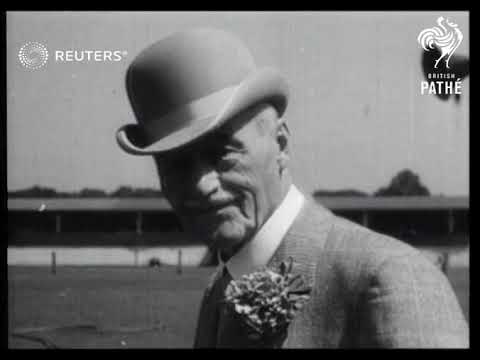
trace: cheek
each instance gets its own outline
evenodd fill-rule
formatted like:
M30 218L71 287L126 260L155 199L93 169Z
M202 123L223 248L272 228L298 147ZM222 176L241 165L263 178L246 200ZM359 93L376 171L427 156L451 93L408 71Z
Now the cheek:
M235 168L227 172L221 174L220 177L222 188L226 191L233 194L234 196L238 196L243 199L242 203L250 203L254 197L255 198L258 191L258 182L257 178L254 174L249 167L238 164Z
M264 170L261 165L249 157L245 156L242 160L238 160L232 168L225 172L220 173L219 176L222 182L225 187L233 190L238 189L249 192L254 192L258 191L258 187L262 184L262 178Z
M264 183L261 172L256 170L257 168L252 166L249 164L238 164L234 169L228 172L221 174L221 180L223 188L230 193L240 197L239 209L244 221L254 227L261 219L263 198L265 194Z

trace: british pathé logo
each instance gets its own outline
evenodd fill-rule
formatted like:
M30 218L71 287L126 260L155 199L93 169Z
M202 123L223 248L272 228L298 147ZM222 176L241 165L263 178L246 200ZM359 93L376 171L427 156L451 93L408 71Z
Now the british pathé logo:
M440 16L437 20L438 27L427 28L419 33L417 40L424 50L429 51L434 49L435 45L439 47L441 52L440 57L435 61L434 68L438 68L438 62L445 58L446 68L450 69L449 64L450 58L463 40L463 35L458 26L458 25Z
M48 57L49 56L47 48L43 44L36 42L28 42L21 47L18 54L19 60L22 65L27 68L32 69L37 69L43 66L47 63Z
M440 16L436 22L438 26L435 26L422 30L417 37L417 41L421 46L424 51L423 60L424 74L427 81L421 81L420 87L422 95L426 94L430 94L442 96L457 95L461 95L462 87L461 79L465 76L463 69L459 68L459 62L452 56L463 40L463 35L456 23L447 18Z

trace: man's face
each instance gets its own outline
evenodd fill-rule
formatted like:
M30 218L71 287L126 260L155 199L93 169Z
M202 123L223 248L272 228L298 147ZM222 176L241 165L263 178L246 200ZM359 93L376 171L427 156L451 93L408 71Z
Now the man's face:
M163 191L187 230L201 237L209 247L219 249L228 252L235 251L256 232L282 200L281 173L278 158L284 151L278 140L278 130L281 126L273 107L266 105L258 105L245 110L213 133L193 144L182 149L155 156Z

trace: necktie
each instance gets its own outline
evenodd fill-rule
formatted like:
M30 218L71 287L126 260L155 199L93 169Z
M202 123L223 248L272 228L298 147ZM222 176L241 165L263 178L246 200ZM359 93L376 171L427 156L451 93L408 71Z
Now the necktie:
M216 338L218 338L218 326L221 314L225 305L224 306L225 295L225 291L232 278L226 267L223 267L222 275L217 284L215 298L216 325Z
M195 347L216 347L218 335L217 330L222 308L222 303L225 298L225 291L232 278L227 269L224 266L219 276L213 285L211 291L205 298L200 311L199 323L196 340L195 341Z

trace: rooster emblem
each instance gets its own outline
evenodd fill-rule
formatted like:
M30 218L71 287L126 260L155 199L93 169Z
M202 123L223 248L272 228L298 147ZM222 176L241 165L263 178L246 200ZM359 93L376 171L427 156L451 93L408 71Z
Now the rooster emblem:
M461 31L459 30L458 25L440 16L437 20L438 26L426 29L420 32L417 39L418 43L422 46L425 51L429 51L437 47L440 49L441 53L440 57L435 61L434 68L438 68L438 64L444 57L448 56L445 61L447 70L449 67L449 60L462 41L463 35Z

